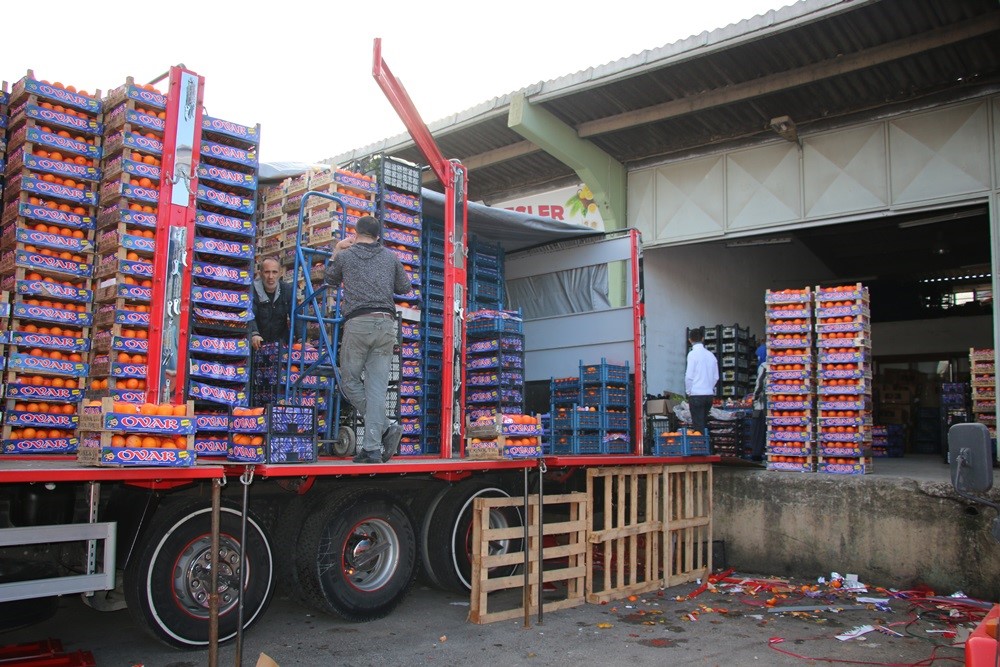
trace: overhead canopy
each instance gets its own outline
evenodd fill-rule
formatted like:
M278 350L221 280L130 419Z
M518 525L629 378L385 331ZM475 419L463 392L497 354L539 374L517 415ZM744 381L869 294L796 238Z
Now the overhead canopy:
M499 244L508 252L559 240L565 240L601 233L587 228L548 218L524 214L505 209L489 207L481 204L468 203L468 227L469 233ZM444 212L444 194L424 188L422 192L424 216L443 220Z

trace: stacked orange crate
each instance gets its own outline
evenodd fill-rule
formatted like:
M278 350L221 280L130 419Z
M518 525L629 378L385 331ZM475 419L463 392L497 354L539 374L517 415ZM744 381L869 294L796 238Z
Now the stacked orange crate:
M89 398L113 397L117 401L140 403L145 401L149 312L152 293L152 268L159 190L166 98L151 86L138 85L129 77L127 83L109 92L104 102L106 114L100 213L97 222L95 281L95 333L90 368Z
M766 386L767 402L767 424L766 467L771 470L802 472L813 472L815 468L814 434L813 429L814 369L812 345L812 293L808 288L767 291L765 299L768 373Z
M860 284L816 289L816 326L818 337L818 406L819 472L839 474L864 474L872 471L872 444L873 436L872 413L871 327L868 290Z
M11 88L3 213L0 222L0 290L13 293L6 378L3 447L5 453L59 453L76 451L76 408L88 370L85 360L90 344L92 321L90 279L93 273L94 223L97 202L96 185L101 173L96 167L101 155L102 109L99 99L75 88L37 80L31 71Z

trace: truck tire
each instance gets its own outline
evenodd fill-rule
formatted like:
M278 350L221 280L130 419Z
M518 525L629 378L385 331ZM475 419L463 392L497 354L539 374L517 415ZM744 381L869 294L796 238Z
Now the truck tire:
M429 509L422 526L421 544L423 564L429 578L443 588L460 592L471 591L471 546L473 501L477 498L500 498L511 497L506 490L481 480L470 480L444 490L434 501L434 506ZM519 508L503 508L490 512L490 526L494 528L515 527L524 525ZM497 541L490 544L490 554L496 555L520 550L522 539ZM505 568L501 576L506 576L514 573L518 566L513 565Z
M124 571L124 590L129 609L154 637L172 646L191 649L207 647L209 640L209 618L208 599L210 578L211 510L202 500L186 500L161 506L140 537L136 548ZM273 561L271 542L262 522L251 512L247 519L246 564L243 592L243 612L244 628L248 628L262 616L270 601L274 590ZM219 642L232 640L237 634L239 559L240 510L223 504L220 514L219 597Z
M296 553L296 567L299 585L308 604L322 611L333 613L351 621L368 621L386 616L405 598L415 580L416 560L416 542L412 523L405 509L385 492L374 489L361 489L327 499L324 503L315 507L304 523Z

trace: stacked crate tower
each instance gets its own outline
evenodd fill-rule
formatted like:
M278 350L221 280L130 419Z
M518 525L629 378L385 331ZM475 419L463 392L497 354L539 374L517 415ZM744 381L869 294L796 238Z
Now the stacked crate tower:
M990 439L996 440L997 415L996 410L996 388L995 351L991 347L982 349L970 349L970 365L972 408L974 421L985 425L989 431Z
M864 474L872 471L872 445L873 441L872 400L871 325L868 289L860 284L827 288L816 287L815 305L817 340L818 413L817 430L819 460L818 472L836 474Z
M97 221L97 258L94 275L95 311L95 331L90 366L91 375L88 398L95 399L111 396L117 401L140 403L145 401L149 316L152 293L152 271L158 208L162 143L166 114L166 97L149 86L139 86L130 77L125 84L109 92L104 101L106 113L101 189L101 206Z
M576 454L581 437L586 441L597 439L600 428L600 418L596 411L582 405L581 390L581 377L550 378L550 387L549 436L544 444L546 448L544 453L557 455L562 454Z
M60 87L37 80L31 72L13 85L10 95L0 251L0 289L12 296L4 406L3 449L4 453L73 452L77 447L77 404L82 398L88 370L86 359L91 344L93 320L91 279L94 273L93 254L103 116L100 100L72 87Z
M465 376L467 417L473 421L491 417L497 414L524 414L524 341L523 322L519 311L481 310L468 315L466 330L466 365Z
M8 319L10 313L9 294L5 291L0 290L0 374L4 374L0 379L0 400L2 400L5 381L5 374L7 354ZM0 86L0 204L3 203L3 194L4 174L6 163L6 133L8 122L8 109L9 95L7 91L7 84L5 80Z
M612 364L602 358L599 364L580 362L581 402L589 410L595 410L599 418L600 428L596 445L592 440L579 442L578 454L621 454L630 452L630 430L631 396L628 364Z
M721 325L715 329L718 333L716 353L720 367L720 377L717 395L723 398L738 399L753 391L754 372L756 367L755 350L752 344L749 328L735 325Z
M401 327L405 324L409 334L419 330L418 319L424 307L421 275L423 240L423 229L420 168L415 165L382 155L374 165L377 178L376 215L382 226L382 243L397 255L410 281L410 295L396 294L395 299L402 318ZM387 413L398 419L403 431L399 454L411 455L425 452L425 428L428 438L435 438L434 443L439 442L440 432L439 421L429 424L434 418L424 412L425 383L431 378L440 378L440 366L435 368L424 358L422 340L403 339L401 330L398 358L399 364L398 390L394 393L395 401L387 402ZM353 201L347 200L346 204L350 207Z
M424 417L423 429L419 442L404 437L405 449L401 444L401 453L438 453L440 449L440 405L442 389L440 379L443 360L444 262L444 240L443 225L438 221L425 220L422 237L421 289L424 299L422 317L419 327L406 322L402 324L402 343L419 345L425 376L420 395L411 395L406 390L401 400Z
M812 291L805 289L768 290L765 297L766 313L766 347L768 370L765 392L767 397L766 466L770 470L813 472L816 466L814 422L814 371L812 301Z
M203 115L197 176L194 251L191 273L192 277L190 332L188 342L188 397L196 402L196 450L201 455L220 455L221 435L217 430L223 411L249 406L250 374L249 322L252 317L251 293L254 276L256 217L258 197L258 155L260 127L242 125Z

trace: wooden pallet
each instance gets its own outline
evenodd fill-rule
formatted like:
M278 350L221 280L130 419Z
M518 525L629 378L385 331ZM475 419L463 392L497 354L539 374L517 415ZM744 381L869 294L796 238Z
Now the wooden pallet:
M712 544L713 540L712 519L712 464L692 464L679 466L668 466L664 468L666 483L663 495L664 539L670 541L665 546L663 565L664 571L664 587L671 587L706 577L712 572Z
M538 496L531 496L529 501L528 526L528 585L525 591L523 570L509 575L504 574L524 562L523 527L490 528L490 510L509 508L523 508L523 498L477 498L474 502L473 526L472 591L469 619L472 623L483 624L517 618L537 612L539 577L538 541L539 525ZM544 547L542 551L542 577L548 601L543 603L543 613L583 605L587 573L586 569L588 500L585 493L574 493L544 497ZM490 542L506 539L516 549L503 554L490 555L489 549ZM547 588L560 583L559 590L563 594L561 599L551 600L553 593ZM513 591L522 591L516 602Z

